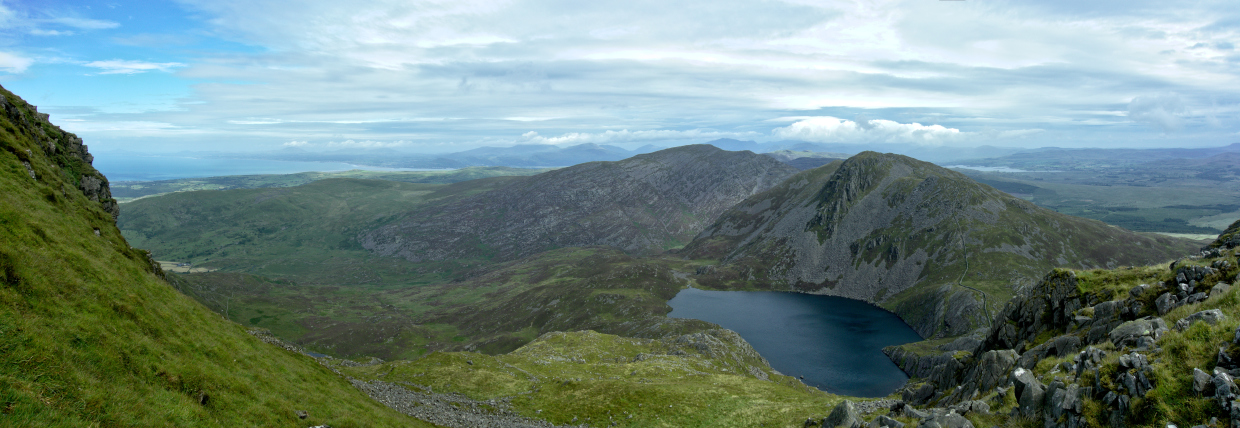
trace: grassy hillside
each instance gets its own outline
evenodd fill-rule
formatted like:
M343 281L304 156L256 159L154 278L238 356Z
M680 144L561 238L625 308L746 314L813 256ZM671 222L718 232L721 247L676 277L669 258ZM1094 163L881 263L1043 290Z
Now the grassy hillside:
M114 225L104 180L91 166L81 140L55 127L18 97L1 89L5 109L0 114L0 406L0 426L277 426L330 424L335 427L362 426L429 426L398 414L367 398L342 378L307 357L270 346L173 289L156 274L145 252L131 248ZM298 410L309 412L305 421L297 417Z
M361 247L356 238L358 234L407 215L434 211L455 200L496 188L521 177L497 177L452 184L423 184L388 181L336 178L317 181L296 187L185 192L144 199L124 204L118 223L129 242L138 247L149 249L158 259L199 264L222 269L290 279L303 283L326 284L403 284L442 281L460 276L482 260L466 259L415 264L399 259L375 256Z
M237 273L221 272L175 275L173 284L214 310L243 325L270 329L274 334L319 352L345 357L374 356L386 359L417 358L433 350L473 350L493 354L511 351L548 332L588 329L625 336L654 338L715 328L709 323L664 317L672 309L665 303L687 284L681 272L693 272L697 263L671 258L637 258L607 247L586 247L555 250L499 265L494 271L458 282L394 287L307 284Z
M468 352L436 353L415 361L396 361L373 366L342 368L344 372L359 379L419 385L437 393L458 393L476 401L507 401L517 413L555 423L604 427L801 427L808 418L822 419L841 398L812 388L790 377L777 374L734 333L726 330L710 330L700 333L657 340L627 338L593 332L552 333L506 355L491 356Z

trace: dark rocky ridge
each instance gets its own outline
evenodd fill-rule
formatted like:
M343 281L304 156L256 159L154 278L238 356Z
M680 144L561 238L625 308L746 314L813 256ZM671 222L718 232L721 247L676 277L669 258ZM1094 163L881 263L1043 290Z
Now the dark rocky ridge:
M743 199L775 185L796 173L796 169L773 159L748 152L727 152L705 144L678 147L614 162L592 162L519 179L497 189L448 204L432 214L414 213L401 220L358 236L363 247L380 255L401 257L413 262L446 260L471 257L488 257L495 261L510 260L555 248L596 245L612 246L633 253L651 253L683 245L711 222L717 215Z
M924 337L957 336L988 325L998 307L1017 287L1032 285L1043 271L1059 266L1086 268L1155 263L1192 250L1190 241L1140 235L1099 222L1055 213L974 181L961 174L900 155L865 152L847 160L800 173L779 186L745 200L726 212L683 250L689 258L720 258L722 265L699 273L698 281L712 288L768 288L843 296L879 304L894 311Z
M41 163L33 161L34 154L31 149L17 150L15 145L7 144L4 148L12 150L22 163L31 179L37 179L48 174L62 175L67 182L75 183L78 190L92 201L97 202L115 219L119 214L118 204L111 194L107 178L92 167L93 158L82 139L50 123L48 114L38 112L36 107L0 87L0 114L4 114L16 128L9 131L15 134L23 134L32 141L42 142L39 146L50 163L46 165L52 169L46 171ZM62 193L69 190L62 188Z

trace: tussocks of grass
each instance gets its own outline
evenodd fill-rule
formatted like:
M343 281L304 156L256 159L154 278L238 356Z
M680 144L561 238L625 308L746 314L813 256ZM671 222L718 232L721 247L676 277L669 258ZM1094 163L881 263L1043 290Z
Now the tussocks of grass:
M66 167L48 158L29 127L17 126L0 114L0 426L280 426L328 424L335 427L376 426L424 426L369 399L337 375L308 358L265 344L183 295L152 273L145 252L130 248L106 212L80 192ZM30 178L21 161L29 161L38 178ZM93 173L88 164L78 162L73 169ZM309 418L300 421L295 411L309 411ZM43 124L48 133L61 131Z
M542 418L556 424L586 423L592 426L609 426L613 420L619 426L705 427L802 426L807 417L823 418L841 398L809 387L792 378L775 374L767 368L759 369L771 380L760 380L749 373L750 362L717 355L713 357L694 352L669 356L667 342L629 338L584 331L548 334L508 354L495 356L466 352L437 352L419 360L392 362L374 366L341 369L360 378L409 383L430 387L433 391L461 393L479 401L509 397L515 410L527 416Z

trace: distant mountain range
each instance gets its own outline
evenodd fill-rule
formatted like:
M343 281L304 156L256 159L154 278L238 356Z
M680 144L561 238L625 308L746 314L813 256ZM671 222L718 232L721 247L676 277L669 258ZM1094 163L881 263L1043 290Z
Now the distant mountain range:
M1232 154L1240 154L1240 142L1226 146L1209 148L1171 148L1137 149L1061 148L1051 147L1027 150L1005 156L959 161L956 165L973 166L1003 167L1033 171L1064 170L1068 171L1083 170L1096 171L1106 169L1145 168L1155 168L1159 165L1152 163L1176 159L1203 159L1224 155L1220 160L1225 161Z
M1127 166L1176 158L1195 159L1226 153L1240 153L1240 143L1214 148L1180 149L1070 149L1050 147L1034 149L988 146L966 147L884 143L851 144L845 143L818 143L790 140L763 143L725 138L704 143L728 151L748 151L771 156L804 170L825 164L821 159L829 158L840 159L865 151L895 153L942 165L1006 167L1027 170L1073 170ZM275 151L248 153L184 152L176 154L191 157L317 162L338 162L378 167L428 169L452 169L476 166L500 166L526 168L562 167L597 161L615 161L664 149L666 146L646 145L632 150L617 146L587 143L569 146L529 144L502 147L484 147L458 152L438 154L418 154L388 148L342 149L330 151L312 151L291 147Z
M477 166L500 166L530 168L561 167L596 161L615 161L654 151L662 148L650 146L629 150L616 146L587 143L565 147L543 144L521 145L506 147L485 147L452 153L440 154L421 154L398 151L390 148L368 149L345 149L330 151L310 151L297 148L287 148L276 151L249 153L181 153L189 156L223 158L278 160L283 161L337 162L378 167L444 169Z

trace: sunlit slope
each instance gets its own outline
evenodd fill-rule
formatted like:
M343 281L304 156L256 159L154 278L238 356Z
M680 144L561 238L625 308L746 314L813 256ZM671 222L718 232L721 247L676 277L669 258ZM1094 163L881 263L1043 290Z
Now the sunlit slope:
M102 176L89 165L89 155L77 137L59 130L13 94L0 90L6 101L0 114L0 339L0 426L293 426L427 426L406 418L367 398L340 377L308 358L265 344L169 287L152 269L145 252L128 246L105 208L114 206ZM298 410L309 412L307 419L298 419Z
M376 256L361 247L356 238L358 234L418 212L437 212L444 204L489 190L524 177L497 177L452 184L425 184L388 181L338 178L322 180L295 187L184 192L148 198L124 204L118 224L133 245L150 250L160 260L201 263L217 268L280 277L291 277L302 283L357 284L383 284L434 281L457 274L479 261L467 258L441 263L412 264L400 259Z
M976 182L958 173L904 156L866 152L846 160L805 171L725 212L683 251L690 257L719 259L722 264L698 277L699 284L720 288L767 288L837 295L877 303L894 311L925 337L958 335L986 325L1016 287L1030 284L1051 267L1095 268L1145 264L1168 260L1195 249L1196 243L1171 238L1142 235L1094 221L1056 213Z
M415 361L395 361L367 367L341 367L342 372L363 380L423 386L437 393L456 393L478 401L494 400L509 403L516 413L557 424L602 427L802 427L807 419L821 420L841 398L807 386L791 377L778 374L733 331L715 329L656 340L620 337L589 331L547 334L509 354L492 356L469 352L439 352Z

